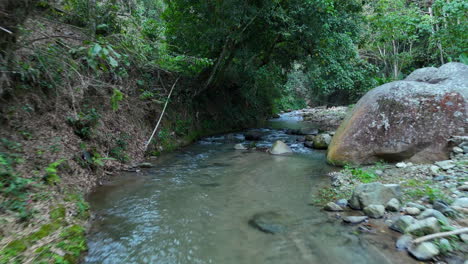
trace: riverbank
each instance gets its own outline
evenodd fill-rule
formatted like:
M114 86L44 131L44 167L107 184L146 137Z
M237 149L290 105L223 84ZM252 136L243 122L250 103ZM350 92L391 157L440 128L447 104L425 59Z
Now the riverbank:
M328 174L330 185L323 188L313 195L312 203L323 207L331 219L336 219L357 232L363 234L372 233L381 235L383 240L392 240L395 250L406 251L416 259L438 261L438 263L464 263L468 250L467 239L466 235L452 236L430 239L422 244L411 244L419 236L445 231L460 230L468 226L467 214L468 186L468 142L466 137L456 137L452 139L454 147L450 155L450 159L429 164L413 164L409 162L401 162L393 164L382 162L369 166L354 166L348 165L341 169ZM313 116L309 120L315 119L325 127L336 128L335 115L326 118L327 114L324 110L315 109L303 112L311 112ZM398 191L391 203L378 204L382 194L380 190L384 186L395 186ZM420 234L416 231L406 230L409 226L424 228L425 221L430 221L434 216L437 222L432 230ZM358 202L361 196L373 200L361 206ZM330 130L326 133L333 135L335 133Z

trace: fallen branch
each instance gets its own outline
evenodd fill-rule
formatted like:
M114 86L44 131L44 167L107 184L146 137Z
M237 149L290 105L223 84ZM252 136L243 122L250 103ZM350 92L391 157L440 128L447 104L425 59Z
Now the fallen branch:
M180 78L181 77L177 78L177 79L172 86L165 104L159 119L149 139L146 143L144 149L144 151L146 151L149 145L157 130L159 126L164 114L170 98L174 88L175 87L177 83Z
M452 231L444 232L437 233L421 237L416 239L411 243L416 244L417 244L421 243L425 241L431 240L436 238L449 237L447 236L457 235L461 234L468 233L468 228L460 228L462 229L457 229Z
M2 30L6 32L6 33L13 34L13 32L5 28L0 26L0 30Z

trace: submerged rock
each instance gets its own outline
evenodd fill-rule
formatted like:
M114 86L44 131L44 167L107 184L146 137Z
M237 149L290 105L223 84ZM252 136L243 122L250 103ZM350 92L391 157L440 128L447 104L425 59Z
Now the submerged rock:
M417 259L423 261L430 260L434 257L438 255L440 252L437 246L430 242L423 242L422 244L416 245L411 246L408 250L411 255Z
M151 168L155 166L151 163L147 162L144 162L139 164L138 163L137 167L142 168Z
M385 185L378 182L373 182L375 183L362 184L356 187L353 192L352 196L350 200L350 207L354 209L362 209L372 204L383 205L388 203L391 199L395 198L399 198L401 195L401 189L399 185L393 184L389 184Z
M270 154L276 155L292 153L293 152L290 147L283 142L279 140L277 140L273 145L270 150Z
M248 148L244 145L241 143L237 143L239 144L235 144L234 149L237 150L247 150Z
M266 212L264 213L260 213L256 214L250 219L248 223L252 226L263 232L273 234L284 232L287 228L287 224L291 221L287 216L280 214L276 212Z
M466 129L468 90L468 65L453 62L443 65L437 69L433 69L434 73L430 74L424 69L416 70L404 80L388 83L371 90L359 100L352 112L341 124L330 144L327 159L332 164L343 165L347 163L362 164L369 164L381 160L392 161L431 162L448 159L451 151L449 140L451 136L463 135L467 133Z

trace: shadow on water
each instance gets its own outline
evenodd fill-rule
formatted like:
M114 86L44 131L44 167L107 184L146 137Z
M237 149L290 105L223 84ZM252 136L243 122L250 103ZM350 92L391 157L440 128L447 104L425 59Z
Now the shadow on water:
M235 134L206 138L180 151L168 154L155 162L156 166L139 174L131 173L122 174L111 183L100 188L90 196L94 219L88 239L89 252L83 263L224 263L228 264L257 263L408 263L409 259L401 254L396 254L390 249L356 235L353 228L342 226L338 221L332 220L317 208L309 205L311 193L327 183L325 174L332 169L325 163L324 152L304 148L293 136L285 134L283 128L300 128L304 125L292 113L270 123L271 129L260 129L264 138L256 145L268 147L279 138L290 144L295 153L287 156L273 156L262 152L233 150L234 142L243 140L242 134ZM275 226L281 231L274 234L263 232L251 225L252 218L259 215L266 218L266 223L279 219Z

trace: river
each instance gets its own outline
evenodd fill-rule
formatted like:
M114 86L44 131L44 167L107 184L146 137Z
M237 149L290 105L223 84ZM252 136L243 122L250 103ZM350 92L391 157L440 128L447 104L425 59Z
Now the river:
M342 263L408 263L412 260L402 253L398 253L390 246L393 241L381 241L380 236L373 234L359 235L354 228L348 227L316 207L310 205L311 195L320 188L329 184L326 173L333 169L325 163L325 152L306 148L296 140L297 136L285 134L285 128L298 128L306 126L294 112L268 123L268 128L258 130L265 136L257 143L257 147L268 147L276 140L283 140L296 152L291 155L275 156L259 151L241 151L233 149L234 143L243 141L243 133L235 133L205 138L181 150L166 154L152 161L155 167L136 173L123 173L91 194L89 200L94 220L88 236L89 251L83 263L164 263L179 264L212 263L233 264ZM248 223L255 214L271 213L278 214L284 219L284 230L276 234L264 233Z

